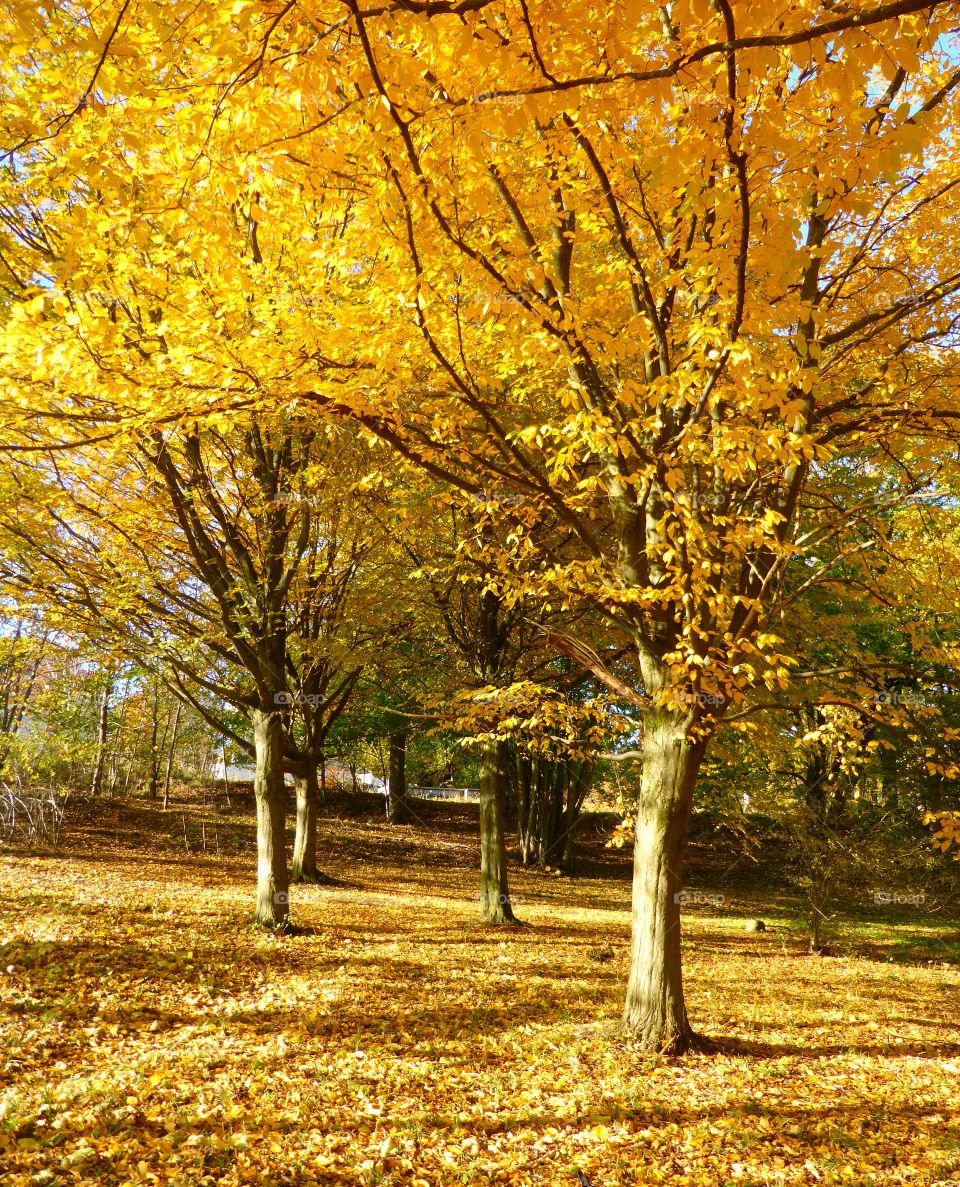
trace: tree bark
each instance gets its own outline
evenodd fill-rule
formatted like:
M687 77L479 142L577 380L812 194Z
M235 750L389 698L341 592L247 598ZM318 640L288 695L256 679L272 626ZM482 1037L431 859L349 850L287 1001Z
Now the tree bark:
M527 824L531 790L530 764L518 747L516 755L517 817L521 848L521 861L524 866L529 865L531 860L530 836Z
M406 758L407 730L397 730L390 735L389 746L388 813L388 821L392 824L406 824L410 822L411 816L406 796Z
M562 856L562 866L566 873L571 873L573 869L573 861L574 845L583 805L591 786L593 775L593 764L587 760L582 760L571 773L569 796L564 817L564 832Z
M319 794L316 768L308 761L302 772L295 774L296 803L296 823L291 875L291 881L297 883L318 881L319 875L316 862L317 850L317 829Z
M125 717L130 698L125 696L121 703L118 717L115 725L112 749L108 750L106 745L107 739L105 735L104 740L104 749L106 764L106 773L109 779L108 795L113 799L120 777L119 758L122 751L122 742ZM106 695L110 695L113 689L108 689Z
M97 746L94 769L91 784L91 793L94 797L100 794L102 787L108 736L109 707L110 703L111 687L109 683L102 694L98 720Z
M163 809L167 811L169 804L169 794L180 718L182 707L181 703L177 701L172 727L170 743L167 755L164 783Z
M260 708L252 713L256 763L254 786L257 811L257 844L258 858L257 903L254 921L272 928L282 927L288 922L288 880L285 846L285 819L286 797L283 770L283 732L280 714Z
M126 771L123 789L123 798L128 798L130 789L132 775L138 756L138 750L132 749L130 753L130 757Z
M227 757L226 740L224 739L221 745L221 758L223 769L223 774L222 778L223 784L225 801L228 809L232 809L232 805L230 797L230 783L228 773Z
M517 803L517 826L520 840L522 861L525 866L536 865L567 869L571 861L573 840L581 808L591 780L591 763L570 758L550 758L518 752L516 760Z
M506 779L506 767L509 751L507 741L485 742L481 757L480 790L480 837L481 859L480 888L480 913L485 922L496 924L516 921L509 898L503 813Z
M644 716L644 760L636 828L634 859L631 961L623 1020L625 1026L647 1050L672 1054L683 1053L695 1040L684 1005L681 960L681 908L682 864L687 837L694 786L706 743L688 738L686 722L675 713L657 709Z
M148 793L150 799L154 800L158 797L159 785L159 767L160 763L158 746L159 734L159 682L154 679L153 694L151 709L151 731L149 752Z

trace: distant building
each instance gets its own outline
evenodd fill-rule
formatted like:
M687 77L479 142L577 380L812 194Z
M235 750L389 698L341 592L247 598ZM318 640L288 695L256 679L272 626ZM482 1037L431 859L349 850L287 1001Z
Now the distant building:
M235 783L253 782L255 775L255 767L253 763L245 763L227 764L225 769L222 756L214 766L213 777L220 782ZM327 787L338 786L348 789L353 788L353 778L349 766L332 760L325 766L324 780ZM356 784L363 789L376 793L387 794L387 785L385 781L370 772L359 770L355 772ZM284 778L287 783L293 783L293 776L287 773ZM318 768L318 781L321 774Z
M217 781L231 783L253 783L255 776L255 767L253 763L243 764L228 764L225 768L222 756L214 765L213 776ZM293 776L285 773L285 783L293 783Z
M225 768L222 756L214 765L213 777L219 781L225 781L229 783L252 782L255 774L255 767L251 764L228 764Z
M387 782L383 779L368 771L356 770L352 772L349 765L333 760L326 764L324 771L324 778L327 786L335 785L349 790L353 788L355 780L357 786L366 790L380 794L387 794Z

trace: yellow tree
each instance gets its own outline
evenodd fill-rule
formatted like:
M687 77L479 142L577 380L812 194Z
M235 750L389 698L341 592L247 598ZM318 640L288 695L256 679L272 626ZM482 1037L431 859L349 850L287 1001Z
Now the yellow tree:
M24 604L43 608L57 625L108 644L120 655L161 674L178 697L212 726L255 757L258 828L258 922L285 925L288 913L284 770L294 773L298 798L293 871L294 881L316 880L317 767L329 727L348 701L363 662L369 623L352 624L354 578L371 541L329 462L335 449L338 471L351 451L346 430L332 443L290 420L270 423L265 417L229 432L144 433L130 442L93 445L64 455L33 449L6 480L0 511L0 582ZM252 737L231 730L225 704L247 715Z
M529 498L528 511L513 511L516 569L526 588L551 586L570 603L589 598L629 637L635 649L645 758L636 833L633 945L625 1020L649 1047L681 1051L693 1038L682 998L679 914L682 857L693 790L705 749L723 711L759 680L787 681L790 657L779 653L779 618L797 593L784 579L808 546L796 526L811 468L849 448L897 450L906 434L936 438L954 426L955 189L960 177L949 135L959 75L946 41L948 9L934 5L872 7L835 19L812 5L791 9L792 30L770 29L766 9L687 6L577 9L575 30L555 6L369 14L350 4L360 64L339 75L341 91L367 99L351 140L366 177L377 179L387 247L357 233L350 257L369 267L380 339L404 343L407 367L345 339L342 358L358 365L348 397L320 371L301 379L302 394L357 416L411 457L468 490L480 473ZM547 514L566 522L581 544L580 563L555 570L526 555L534 521ZM266 69L258 81L275 96L288 84Z
M543 600L516 588L506 567L510 559L501 536L511 531L502 514L503 504L517 506L516 499L488 488L478 496L462 497L431 484L414 483L406 476L407 503L412 488L420 493L399 524L399 543L408 561L416 566L409 583L429 633L446 641L448 649L439 683L423 699L444 723L469 738L480 755L480 914L486 922L496 924L515 922L509 894L504 816L513 739L528 737L568 756L572 751L596 751L604 720L601 713L581 712L564 699L549 615ZM537 549L558 558L564 555L568 533L539 531ZM567 685L583 682L579 668ZM577 746L578 732L591 737ZM567 829L572 827L575 814L571 808Z

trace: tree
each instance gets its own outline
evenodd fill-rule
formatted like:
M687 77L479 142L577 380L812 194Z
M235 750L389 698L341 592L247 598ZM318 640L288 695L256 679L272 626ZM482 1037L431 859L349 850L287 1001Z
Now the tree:
M490 6L449 19L461 36L433 38L446 19L352 11L367 90L380 104L357 115L358 138L367 125L365 175L380 179L382 210L397 247L373 277L381 330L416 356L417 408L404 395L406 381L350 343L359 378L351 399L318 372L312 395L320 406L354 415L408 456L463 490L493 477L565 522L582 547L580 564L553 571L558 598L587 598L607 615L636 651L635 703L642 717L644 763L636 829L633 942L624 1021L649 1048L680 1052L695 1039L683 1003L679 915L680 870L697 773L720 718L762 678L787 682L791 658L780 651L778 625L788 608L786 569L814 544L797 529L811 467L852 445L896 452L907 434L951 432L957 413L950 365L936 349L953 347L958 277L941 253L955 233L949 201L957 169L943 139L956 102L957 70L937 43L947 9L924 4L922 23L898 5L837 19L812 6L775 34L723 3L707 14L677 4L656 24L621 26L611 42L609 14L577 12L578 35L540 16ZM526 584L543 585L548 559L529 555L529 521L513 510L514 563ZM396 393L389 417L364 398L371 385L360 364L379 365L382 391ZM405 264L406 321L395 311L399 260ZM896 66L878 80L877 44ZM832 95L830 118L819 123L824 93ZM353 258L373 258L359 234ZM282 86L265 72L264 90Z
M35 625L18 618L13 622L13 630L0 636L0 776L5 767L10 740L14 738L21 726L37 685L49 638L49 631L37 630Z
M96 797L101 793L107 749L109 728L109 713L112 688L112 676L108 673L100 695L97 724L96 755L91 785L91 794Z
M406 767L406 752L409 732L405 729L395 729L389 735L388 820L393 824L410 823L410 809L407 800Z
M293 881L316 881L322 877L317 867L318 766L322 765L330 729L345 710L374 646L380 644L386 625L383 616L371 611L366 566L375 547L374 525L346 489L350 466L348 442L340 439L336 472L330 462L312 467L308 489L293 497L309 501L312 527L310 542L297 580L291 588L286 667L291 689L284 754L295 778L297 823L291 871Z
M360 545L313 511L309 497L286 497L321 460L320 442L313 431L281 420L221 433L190 428L181 433L152 431L137 438L133 455L101 447L93 456L78 455L66 469L39 454L14 477L22 504L18 516L4 515L3 575L9 588L51 606L91 636L106 638L131 659L162 673L184 703L255 757L258 818L258 899L255 919L271 926L284 926L288 916L284 768L309 769L332 715L342 708L355 676L336 667L337 630ZM297 876L315 876L315 812L298 812ZM253 741L234 732L220 706L241 708L251 722ZM285 702L302 697L303 735L284 728ZM288 677L297 682L295 693L288 693Z
M570 869L576 822L590 786L593 765L589 759L552 758L529 753L517 748L515 752L516 773L515 780L518 827L521 843L521 857L524 864Z
M437 518L415 520L402 534L401 545L417 567L412 577L420 586L427 622L434 622L452 650L447 687L424 700L434 704L440 720L461 731L480 753L480 915L487 923L515 923L509 892L505 810L513 760L510 739L525 732L541 744L542 724L549 719L554 730L562 733L567 723L566 703L553 695L551 666L556 657L542 600L532 593L520 597L510 596L496 567L504 548L498 536L498 499L487 491L482 499L454 499L433 490L433 500L439 511ZM575 735L553 740L574 749L577 743Z

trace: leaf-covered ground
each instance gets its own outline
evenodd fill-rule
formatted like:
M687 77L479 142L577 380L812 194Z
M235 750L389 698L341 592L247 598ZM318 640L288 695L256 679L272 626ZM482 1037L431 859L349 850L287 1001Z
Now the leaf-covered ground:
M593 861L579 881L516 871L517 910L532 928L488 931L475 921L475 845L470 813L429 809L436 823L394 831L368 814L323 821L325 866L338 885L293 890L294 917L313 933L277 938L251 930L252 866L249 815L222 817L125 805L101 807L55 857L4 853L0 951L0 1182L18 1184L575 1184L577 1167L598 1187L644 1184L934 1184L960 1181L960 974L948 925L872 927L868 941L833 960L804 955L786 901L757 895L685 913L690 1013L701 1030L728 1043L722 1053L670 1060L643 1055L616 1032L627 961L628 895L624 854ZM744 935L742 920L759 911L773 924L765 934ZM926 961L904 959L903 940L926 945Z

